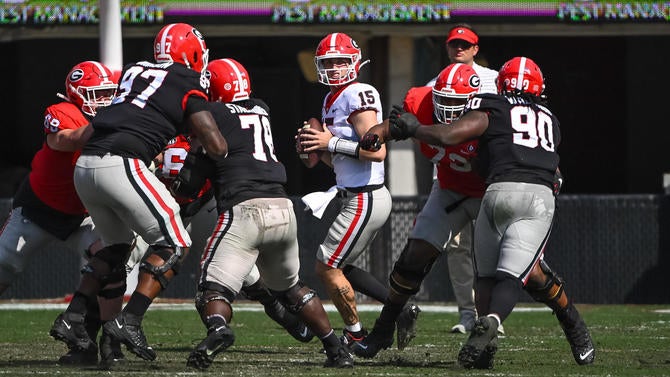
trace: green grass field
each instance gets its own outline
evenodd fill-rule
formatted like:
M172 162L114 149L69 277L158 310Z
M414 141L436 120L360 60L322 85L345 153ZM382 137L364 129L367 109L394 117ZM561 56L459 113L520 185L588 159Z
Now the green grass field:
M179 376L204 375L255 376L416 376L670 376L670 308L658 306L578 306L591 330L597 353L595 365L580 367L574 363L567 343L553 315L548 311L515 311L504 324L506 333L500 340L494 370L464 370L455 363L456 355L467 336L447 332L459 317L453 312L430 312L426 310L420 315L417 338L402 352L394 348L383 351L373 360L357 359L353 370L332 370L321 367L326 355L319 354L320 344L316 339L308 344L297 343L261 311L237 311L231 323L237 338L235 344L224 353L220 354L210 369L204 372L185 367L185 361L191 349L204 335L204 329L193 309L169 310L151 309L145 317L144 326L148 339L158 353L157 361L147 363L126 351L126 362L109 371L92 368L61 367L56 364L58 357L66 351L65 346L49 337L48 331L59 310L34 309L22 310L0 310L0 376L46 375L51 376L83 376L102 375L125 376ZM365 324L372 324L378 313L368 311L360 313ZM329 313L335 328L341 333L341 321L335 313Z

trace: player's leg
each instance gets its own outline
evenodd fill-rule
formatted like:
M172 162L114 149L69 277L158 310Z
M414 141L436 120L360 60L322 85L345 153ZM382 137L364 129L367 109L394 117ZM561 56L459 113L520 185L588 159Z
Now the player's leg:
M31 262L34 254L39 250L43 250L48 244L58 239L31 221L22 214L22 207L18 207L13 209L0 230L0 297Z
M308 343L314 336L313 332L293 314L285 308L273 294L269 290L260 277L259 269L254 265L253 269L245 279L242 289L242 292L248 299L257 301L263 305L265 313L272 319L284 328L293 337L298 341Z
M570 345L575 361L580 365L584 365L593 363L595 359L595 351L591 337L587 327L579 312L565 291L565 282L560 276L550 269L544 260L540 260L533 268L525 286L526 291L537 301L545 304L552 309L558 320Z
M344 368L353 367L353 360L333 330L327 314L320 299L314 290L300 282L299 277L300 261L297 234L297 221L294 214L292 202L287 199L275 199L274 202L277 209L270 209L266 210L270 216L264 218L286 219L286 223L281 226L277 224L270 224L275 231L275 238L265 245L261 245L258 262L259 270L271 292L280 300L284 307L304 322L321 341L327 356L325 367Z
M383 187L374 191L357 193L345 192L343 207L331 226L323 243L318 248L315 270L333 303L336 307L345 324L344 335L348 341L356 342L362 339L366 333L357 312L354 289L342 270L345 265L353 263L368 247L381 227L386 221L391 211L391 198L387 189Z
M212 363L216 355L224 351L234 343L235 335L228 325L232 319L233 313L232 303L237 295L241 290L244 281L254 267L258 254L257 246L259 233L258 224L247 216L242 216L242 203L218 215L218 220L204 250L200 263L200 276L198 280L198 290L195 303L201 319L207 330L207 335L190 353L186 365L199 369L207 369Z

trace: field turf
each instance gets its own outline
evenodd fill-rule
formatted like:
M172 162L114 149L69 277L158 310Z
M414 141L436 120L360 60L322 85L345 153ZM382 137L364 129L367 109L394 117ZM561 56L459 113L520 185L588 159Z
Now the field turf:
M324 355L319 352L321 345L316 339L307 344L298 343L267 317L257 305L243 304L235 314L231 326L236 334L236 344L217 357L213 365L205 372L186 367L185 362L191 348L201 340L205 331L191 305L169 309L151 308L145 317L144 326L147 338L159 355L155 362L145 362L126 351L126 361L109 371L93 367L67 367L57 365L56 361L66 350L65 345L50 338L48 332L52 322L62 309L7 309L0 305L0 376L36 375L59 376L189 376L196 375L261 376L496 376L670 376L670 306L577 305L591 330L596 348L596 363L581 367L575 364L564 336L551 312L540 307L524 305L520 308L541 309L527 311L515 310L505 323L506 334L500 338L494 370L464 370L455 362L457 353L467 336L448 332L459 317L454 310L445 312L428 304L421 305L425 310L420 314L417 337L403 352L393 348L382 352L374 359L356 359L356 368L347 370L323 369ZM378 313L374 311L363 311L361 315L364 323L371 326ZM328 312L337 332L341 333L341 322L335 312Z

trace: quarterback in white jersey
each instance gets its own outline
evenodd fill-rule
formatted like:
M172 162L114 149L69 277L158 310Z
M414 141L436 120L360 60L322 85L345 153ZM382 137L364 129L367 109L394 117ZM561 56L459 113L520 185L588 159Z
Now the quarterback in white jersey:
M379 93L373 86L355 81L360 67L366 63L361 61L361 50L352 38L342 33L333 33L325 37L317 47L315 59L319 81L331 88L323 103L321 124L299 130L297 148L300 153L319 153L321 161L333 167L336 177L337 195L342 201L342 207L317 252L316 271L345 324L343 341L350 343L360 341L366 333L357 314L354 289L383 302L387 294L386 287L369 273L352 264L368 247L381 227L385 224L391 210L391 196L384 184L384 169L385 149L370 153L359 148L358 141L372 126L383 121L381 102Z

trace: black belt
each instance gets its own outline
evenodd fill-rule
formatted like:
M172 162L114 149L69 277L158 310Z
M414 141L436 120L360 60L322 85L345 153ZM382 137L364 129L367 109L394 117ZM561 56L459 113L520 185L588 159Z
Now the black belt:
M349 194L356 194L364 192L371 192L379 189L385 186L382 184L377 184L375 185L370 185L355 187L347 187L343 189L338 189L336 196L339 198L345 198L349 196Z

